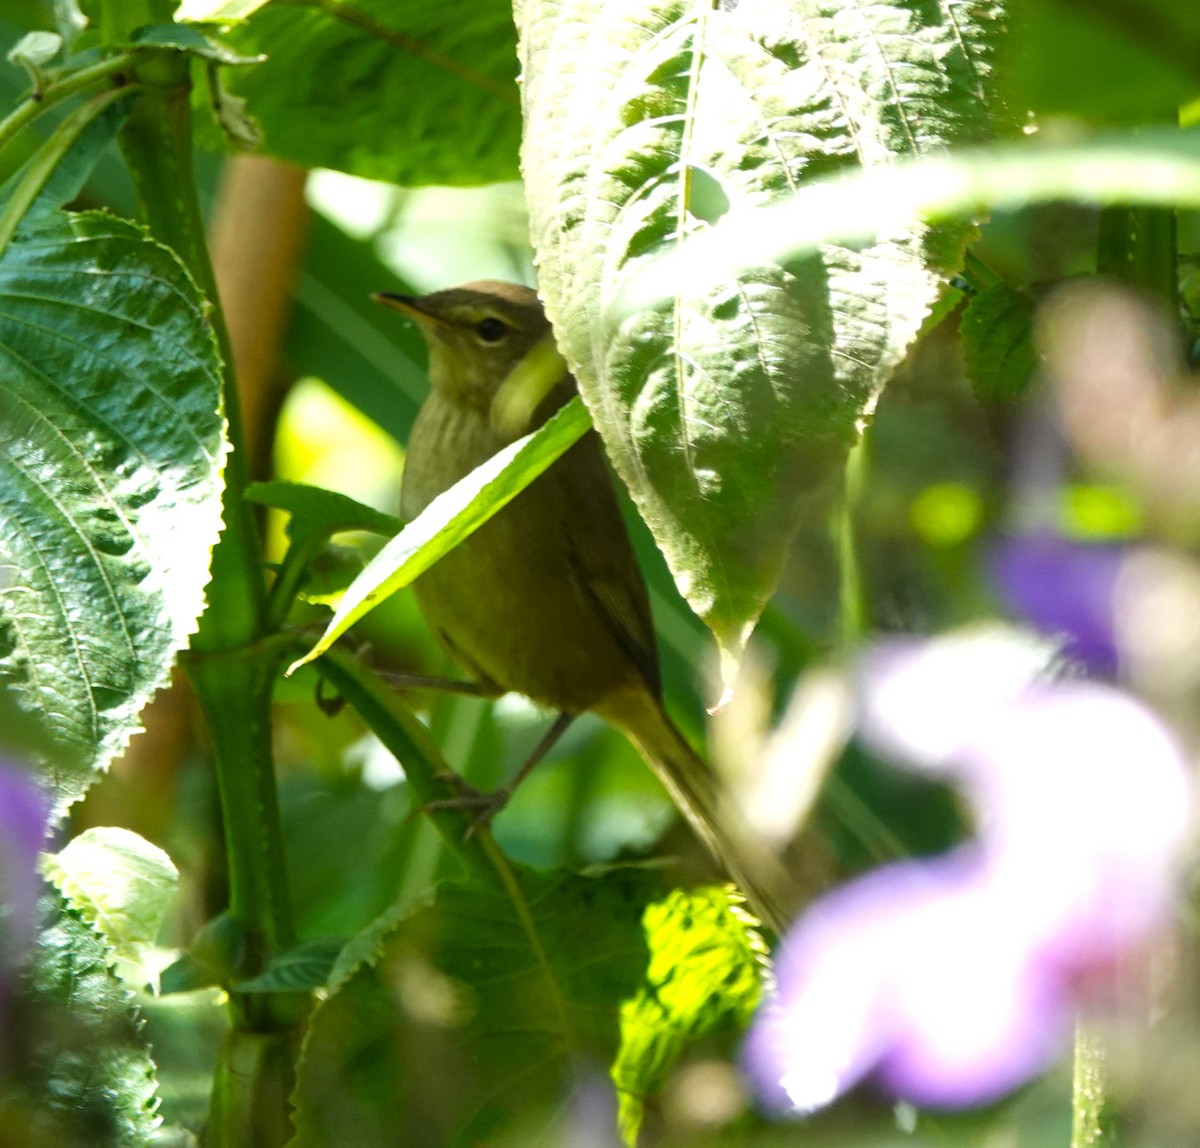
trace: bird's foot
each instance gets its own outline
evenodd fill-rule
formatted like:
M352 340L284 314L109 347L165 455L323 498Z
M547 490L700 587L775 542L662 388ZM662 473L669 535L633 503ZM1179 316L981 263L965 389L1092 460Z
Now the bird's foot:
M439 779L445 782L456 791L454 795L425 802L416 812L429 812L445 810L461 810L475 813L465 834L466 840L486 826L506 807L512 795L513 786L505 786L490 792L482 792L471 785L455 772L447 770L437 775Z
M520 784L558 740L574 719L574 714L561 713L539 742L534 751L507 785L489 793L484 793L474 788L459 775L451 770L442 771L437 776L455 791L455 795L427 802L414 812L446 810L470 810L476 813L465 835L467 840L478 830L487 826L506 806Z

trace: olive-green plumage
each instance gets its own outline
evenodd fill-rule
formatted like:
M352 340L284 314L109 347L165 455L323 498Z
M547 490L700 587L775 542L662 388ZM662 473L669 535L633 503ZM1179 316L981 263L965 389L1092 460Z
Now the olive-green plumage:
M779 930L784 922L775 902L784 881L775 856L724 810L712 775L683 739L660 705L658 664L647 594L620 514L597 434L592 430L514 500L415 582L414 593L427 622L457 661L489 692L514 691L567 714L594 711L627 734L646 758L706 844L737 881L764 922ZM431 392L418 414L408 444L401 501L403 515L414 517L435 497L529 429L501 430L492 403L504 380L550 327L533 290L505 283L479 282L421 297L379 296L417 321L429 347ZM566 378L543 402L532 421L537 426L575 393L574 379Z

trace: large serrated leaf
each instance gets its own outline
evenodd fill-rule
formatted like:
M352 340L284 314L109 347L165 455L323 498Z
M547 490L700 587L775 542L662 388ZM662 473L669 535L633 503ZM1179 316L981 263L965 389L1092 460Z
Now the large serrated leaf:
M736 657L772 590L801 513L838 469L882 386L920 327L966 234L905 226L857 250L831 247L804 261L765 260L718 285L680 280L666 306L626 316L618 310L622 282L678 240L720 227L723 216L774 202L810 179L873 166L982 135L986 125L985 84L999 7L995 0L937 4L743 0L725 10L678 0L522 0L517 4L526 120L523 156L542 294L599 430L688 601L712 628L726 653Z
M362 0L354 4L269 4L252 13L245 24L230 31L227 40L246 54L267 53L265 65L227 76L230 89L247 99L247 108L263 128L265 150L303 166L327 167L410 186L431 184L474 185L516 178L521 125L512 12L507 0L426 0L398 5L388 0Z
M200 294L175 256L135 227L102 214L54 218L8 247L0 265L0 679L40 721L56 745L46 770L60 810L77 798L136 730L139 710L166 678L173 656L185 644L202 609L209 554L220 528L220 478L226 447L221 410L219 354Z
M333 983L338 987L312 1017L300 1070L294 1148L322 1148L333 1143L353 1143L359 1148L388 1148L401 1140L410 1147L486 1143L521 1126L527 1128L534 1143L588 1071L598 1077L617 1049L619 1003L636 992L648 960L640 919L659 882L648 870L615 870L599 878L519 872L510 886L480 881L442 886L433 905L399 922L385 920L375 935L362 937L352 948L365 962ZM569 1132L556 1142L573 1143Z

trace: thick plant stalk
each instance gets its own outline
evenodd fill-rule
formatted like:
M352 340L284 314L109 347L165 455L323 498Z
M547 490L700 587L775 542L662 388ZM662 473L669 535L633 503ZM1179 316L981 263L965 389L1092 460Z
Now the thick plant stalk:
M1076 1025L1072 1098L1073 1118L1070 1148L1105 1148L1113 1143L1111 1113L1108 1106L1106 1071L1104 1050L1098 1036L1090 1030L1081 1018Z
M234 983L261 974L271 956L294 943L271 745L270 704L278 661L266 637L266 596L256 524L243 496L246 483L244 446L229 341L219 306L195 185L190 100L190 60L183 52L146 52L136 68L142 91L119 140L145 221L154 237L174 250L213 305L212 321L224 358L224 401L232 452L226 467L223 505L224 531L213 553L207 605L185 663L206 717L218 784L228 864L229 914L242 940L230 974ZM298 1031L309 1002L306 994L241 994L233 991L230 998L232 1029L218 1064L208 1139L210 1145L282 1145L289 1134L288 1098L292 1088ZM103 31L120 42L139 24L162 14L113 1L104 7Z

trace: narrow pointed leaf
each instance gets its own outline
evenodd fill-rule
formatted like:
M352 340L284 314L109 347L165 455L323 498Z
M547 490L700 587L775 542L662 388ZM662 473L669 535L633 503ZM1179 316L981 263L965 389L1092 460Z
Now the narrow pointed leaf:
M0 633L0 679L55 743L44 768L61 810L78 797L137 729L140 708L165 680L175 654L186 642L203 607L209 554L220 528L220 475L226 448L220 404L220 361L203 299L175 255L132 226L104 215L57 217L10 245L0 263Z
M288 536L294 542L312 539L325 539L339 532L364 531L389 537L397 533L402 527L402 522L397 518L365 505L341 493L301 483L273 481L252 483L246 489L245 497L250 501L286 512L290 517L287 529Z
M333 936L320 936L305 940L291 949L272 958L262 974L250 980L238 982L236 989L242 992L294 992L323 988L336 961L345 944L345 938Z
M986 125L985 85L999 8L995 0L936 4L905 0L867 5L811 0L748 0L722 7L679 0L522 0L517 5L526 125L522 152L543 296L598 429L688 601L713 630L727 655L736 657L774 586L800 515L836 474L888 375L919 329L967 232L938 233L908 221L860 249L829 247L803 260L763 259L719 281L680 278L662 306L620 315L623 286L647 262L685 238L719 230L725 217L774 202L813 178L875 166L981 135Z
M470 533L497 512L546 469L590 428L588 413L576 398L557 411L542 427L508 446L436 499L385 546L350 585L320 641L288 669L289 673L320 656L356 621L391 594L411 582Z

